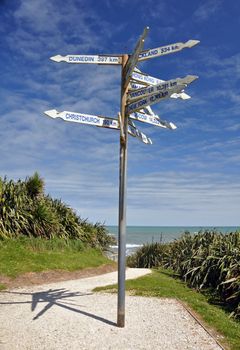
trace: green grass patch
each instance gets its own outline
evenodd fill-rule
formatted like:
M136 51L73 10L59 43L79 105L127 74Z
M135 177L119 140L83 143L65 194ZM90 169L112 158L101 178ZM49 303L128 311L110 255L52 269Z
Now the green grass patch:
M202 294L187 287L185 283L176 278L176 276L170 270L159 269L161 270L154 270L152 274L133 280L126 281L126 290L131 292L131 294L143 296L169 298L176 298L184 302L199 315L202 320L208 325L219 333L224 336L223 344L228 345L231 350L239 350L240 338L240 323L229 318L229 314L219 307L208 303L208 298ZM116 291L116 285L108 286L101 288L96 288L95 291L105 290L106 291Z
M22 238L20 239L8 239L0 240L0 274L11 277L15 277L26 272L35 272L60 269L70 271L82 269L90 267L95 267L106 264L110 264L112 262L104 256L100 250L91 248L87 248L78 240L69 240L57 239L49 240L34 238Z

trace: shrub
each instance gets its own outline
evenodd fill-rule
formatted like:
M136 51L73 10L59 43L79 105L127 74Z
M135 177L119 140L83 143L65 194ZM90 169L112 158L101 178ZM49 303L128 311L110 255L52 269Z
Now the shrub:
M212 300L216 300L231 311L231 316L240 319L240 232L235 232L227 234L207 230L194 235L187 232L180 238L168 244L157 243L144 245L134 254L128 258L128 264L132 267L156 267L160 266L171 269L178 274L180 278L187 282L189 286L202 291L208 291L212 296Z
M32 177L28 177L25 181L20 181L15 182L6 178L0 180L0 238L14 238L22 236L37 237L48 239L56 238L73 239L78 239L84 244L93 247L104 249L110 244L115 241L108 233L104 225L98 223L94 224L90 223L86 220L82 220L74 211L60 200L53 199L49 196L44 195L44 181L36 172Z

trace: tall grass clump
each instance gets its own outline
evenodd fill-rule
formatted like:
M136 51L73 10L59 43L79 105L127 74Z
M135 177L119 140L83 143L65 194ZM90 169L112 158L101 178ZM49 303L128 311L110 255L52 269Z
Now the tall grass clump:
M228 234L224 234L214 231L207 230L194 235L187 232L179 239L167 244L155 243L144 245L133 255L128 260L128 264L133 267L162 267L172 269L183 280L191 287L201 291L208 292L212 301L221 305L231 312L231 316L240 320L240 232L233 232Z
M44 193L44 180L35 172L32 177L28 177L23 181L19 180L15 182L6 178L0 180L0 238L37 237L47 239L55 239L55 238L80 240L84 244L91 247L106 248L113 243L113 239L108 233L104 225L99 223L93 224L79 217L74 210L58 199L54 199Z
M130 267L134 267L149 268L162 266L164 262L163 257L164 259L165 246L164 244L156 243L152 243L150 244L146 244L144 245L140 248L132 255L128 256L127 261L128 266Z

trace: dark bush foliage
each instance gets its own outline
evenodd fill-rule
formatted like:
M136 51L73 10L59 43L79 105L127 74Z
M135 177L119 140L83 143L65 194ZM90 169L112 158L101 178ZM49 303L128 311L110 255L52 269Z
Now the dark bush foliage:
M223 234L215 231L206 231L193 235L186 232L181 238L168 244L154 243L145 245L139 249L136 253L128 258L128 264L132 267L160 267L169 268L178 274L180 278L187 282L188 285L196 289L210 292L214 299L221 303L225 307L231 311L231 316L240 319L240 232L235 232L227 234Z
M24 182L20 180L15 182L6 178L0 180L0 238L16 238L20 236L39 237L49 239L53 238L78 239L85 244L92 247L107 248L109 244L112 244L114 240L108 233L104 225L99 223L91 224L87 220L83 220L69 207L60 200L52 198L44 194L44 180L40 178L36 172L32 177L28 177Z

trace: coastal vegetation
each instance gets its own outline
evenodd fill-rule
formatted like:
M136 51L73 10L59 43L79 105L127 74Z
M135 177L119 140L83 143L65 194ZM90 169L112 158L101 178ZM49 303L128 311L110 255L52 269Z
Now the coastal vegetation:
M25 181L19 180L15 182L6 178L0 180L0 275L14 277L26 272L32 272L55 269L61 269L71 271L88 267L96 267L100 265L113 263L104 256L103 252L111 244L116 242L108 233L104 225L99 223L93 224L80 217L68 206L58 199L54 199L44 193L44 181L36 172L33 176L26 178Z
M93 247L101 249L105 249L113 242L113 238L109 235L104 225L99 223L91 224L86 220L81 218L69 207L60 200L44 194L44 181L36 172L33 176L29 177L24 181L20 180L16 182L12 180L0 179L0 239L26 237L36 237L46 239L51 239L55 238L79 240L83 246Z
M187 232L179 239L167 244L157 243L147 244L142 247L134 254L128 258L128 265L131 267L161 267L173 270L175 274L189 286L208 295L209 302L220 306L230 313L230 317L240 320L240 232L233 232L228 234L224 234L214 231L204 231L194 235Z

